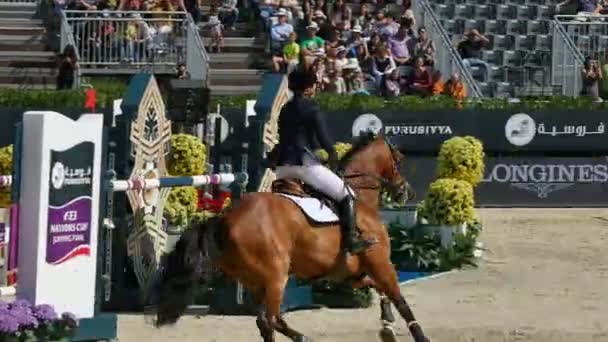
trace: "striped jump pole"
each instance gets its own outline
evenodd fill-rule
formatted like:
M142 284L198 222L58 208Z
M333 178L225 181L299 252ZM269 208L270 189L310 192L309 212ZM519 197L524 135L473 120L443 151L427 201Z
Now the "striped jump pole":
M12 186L12 176L10 175L0 175L0 188L7 187L7 188Z
M241 172L239 173L221 173L217 174L177 177L164 177L152 179L147 179L143 177L138 177L127 180L110 180L109 187L112 192L138 191L174 187L189 186L198 187L208 185L230 184L235 183L243 184L248 181L248 177L247 173Z

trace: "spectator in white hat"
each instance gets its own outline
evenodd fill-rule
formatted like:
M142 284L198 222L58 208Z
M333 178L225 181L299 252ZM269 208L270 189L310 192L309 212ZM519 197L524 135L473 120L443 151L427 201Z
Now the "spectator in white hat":
M347 51L346 47L342 46L338 46L336 50L335 67L336 70L341 71L344 66L348 63L347 55Z
M366 42L362 35L362 30L361 26L357 24L352 28L351 33L346 45L350 53L355 56L359 56L359 47L363 47L365 50L367 49Z
M283 55L282 49L284 44L289 40L289 37L294 30L292 25L287 22L287 13L285 9L281 8L275 14L278 19L278 23L274 24L271 28L271 36L272 40L271 45L272 55L275 56L282 57Z
M314 61L317 57L321 57L325 55L325 41L321 38L316 35L319 29L317 22L312 21L306 28L307 33L307 37L302 40L300 44L302 52L304 59L305 67L308 68Z

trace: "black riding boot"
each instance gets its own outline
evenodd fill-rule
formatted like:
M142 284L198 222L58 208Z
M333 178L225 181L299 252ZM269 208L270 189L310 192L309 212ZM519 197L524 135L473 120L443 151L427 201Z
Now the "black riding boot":
M361 239L358 235L356 223L356 209L355 200L353 196L348 196L338 203L338 210L339 210L344 248L352 254L357 254L362 252L377 242Z

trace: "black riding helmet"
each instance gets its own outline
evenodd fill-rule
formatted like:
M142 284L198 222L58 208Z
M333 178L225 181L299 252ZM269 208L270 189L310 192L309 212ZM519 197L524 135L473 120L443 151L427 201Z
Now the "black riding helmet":
M288 80L289 88L296 94L301 94L307 89L311 88L315 85L317 81L316 74L311 72L303 71L293 71L289 76Z

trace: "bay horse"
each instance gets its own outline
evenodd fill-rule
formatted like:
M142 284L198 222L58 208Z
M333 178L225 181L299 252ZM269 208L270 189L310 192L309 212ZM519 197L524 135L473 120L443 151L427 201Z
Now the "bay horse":
M225 275L241 282L262 306L256 322L264 342L275 342L275 330L296 342L312 341L288 325L281 315L280 307L288 277L292 274L302 280L320 280L348 281L354 287L370 286L390 300L404 319L415 342L429 342L400 290L396 272L390 260L390 240L379 213L379 196L382 188L387 188L397 200L410 196L411 188L399 171L403 156L386 138L366 135L341 160L340 166L349 185L357 192L357 225L363 237L378 241L367 250L357 255L346 254L341 247L341 231L339 223L321 225L312 223L297 205L286 197L270 192L247 193L223 215L193 226L182 235L173 251L167 255L160 279L159 296L156 315L156 327L176 323L193 299L194 291L200 282L203 257L206 253ZM282 189L275 185L275 192L292 193L297 188L296 181L282 182ZM381 306L383 318L391 318L390 305L383 301Z

